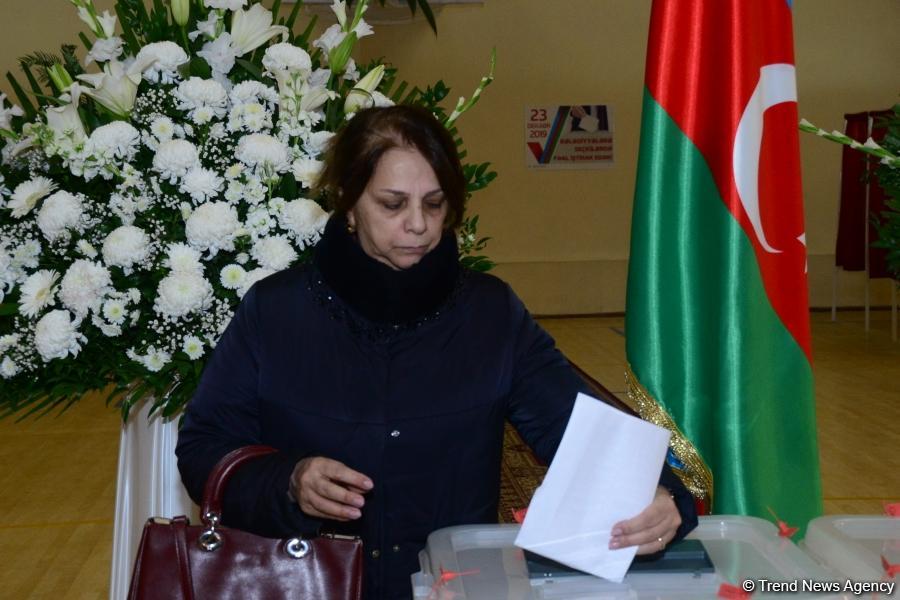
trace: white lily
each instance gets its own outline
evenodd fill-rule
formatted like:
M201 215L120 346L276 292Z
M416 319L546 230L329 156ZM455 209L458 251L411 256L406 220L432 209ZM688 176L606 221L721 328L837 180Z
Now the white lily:
M252 51L261 46L276 35L281 35L283 41L288 38L288 28L280 25L272 25L273 19L273 13L259 4L255 4L248 10L237 10L232 17L231 35L233 44L238 50L240 56Z
M11 103L9 107L6 107L7 97L5 93L0 92L0 129L10 130L11 126L11 121L12 117L24 116L24 112L20 107Z
M90 29L94 33L99 36L99 32L102 31L102 27L97 20L85 6L77 6L77 12L79 19L83 21Z
M118 116L127 116L133 107L141 77L140 71L133 68L126 71L122 63L114 60L105 64L103 73L78 75L78 79L90 84L93 89L83 89L86 94Z
M300 98L299 111L304 112L310 112L317 109L330 99L337 97L336 93L328 89L324 86L310 86L305 81L299 92Z
M97 20L102 29L103 35L102 37L108 38L114 36L117 17L105 9L101 15L97 16Z
M368 108L374 104L373 93L380 83L384 75L385 69L384 65L379 65L371 70L357 83L347 95L344 106L344 110L346 114L352 114L364 108Z
M331 8L335 15L342 30L346 27L346 0L334 0Z
M56 140L69 139L76 144L84 140L87 135L85 129L78 113L80 94L83 89L79 84L73 83L67 90L71 102L64 106L47 108L45 114L48 127L53 131Z
M172 13L173 20L181 27L183 27L188 23L190 12L190 0L171 0L170 8Z

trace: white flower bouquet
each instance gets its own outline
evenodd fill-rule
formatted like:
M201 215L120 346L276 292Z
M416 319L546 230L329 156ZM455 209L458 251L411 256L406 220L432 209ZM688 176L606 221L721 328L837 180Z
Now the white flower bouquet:
M379 63L360 68L350 56L358 39L373 32L364 19L368 0L359 0L349 15L344 1L332 3L337 22L311 42L314 20L299 34L293 33L299 4L284 18L277 0L270 11L253 0L155 0L149 11L142 0L117 0L116 16L95 10L92 0L70 0L93 36L80 35L87 52L82 64L72 46L63 46L60 57L40 53L21 60L29 91L11 77L18 105L0 93L0 369L0 415L40 413L69 405L90 389L106 389L110 400L120 399L124 417L136 401L151 394L165 415L176 414L192 394L205 362L244 293L260 278L308 259L329 215L319 199L310 196L329 137L360 108L403 102L424 104L455 133L454 120L474 103L493 75L484 77L470 100L461 99L449 113L438 106L449 90L441 83L407 92L405 82L394 87L395 71ZM460 230L461 259L476 269L489 268L490 262L474 253L485 245L474 236L478 217L471 217ZM464 166L471 192L486 186L495 176L485 164Z

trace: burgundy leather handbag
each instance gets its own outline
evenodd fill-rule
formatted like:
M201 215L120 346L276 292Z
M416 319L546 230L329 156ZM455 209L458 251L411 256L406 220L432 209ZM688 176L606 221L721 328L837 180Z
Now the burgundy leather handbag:
M150 518L144 527L131 580L129 600L242 600L250 598L264 600L360 600L362 591L362 545L360 539L337 536L322 536L310 539L270 539L220 525L222 493L229 478L246 461L277 451L267 446L248 446L235 450L222 458L212 471L205 485L201 515L202 525L190 525L188 518L181 516L170 519Z

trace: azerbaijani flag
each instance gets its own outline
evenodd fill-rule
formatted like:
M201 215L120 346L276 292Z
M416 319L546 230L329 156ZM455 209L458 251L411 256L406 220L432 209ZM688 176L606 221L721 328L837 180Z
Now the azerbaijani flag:
M811 360L805 241L801 188L791 5L789 0L654 0L652 11L646 72L640 152L633 215L626 321L629 391L644 418L669 427L674 433L670 458L695 494L704 496L714 512L771 517L769 507L784 521L802 527L822 509Z

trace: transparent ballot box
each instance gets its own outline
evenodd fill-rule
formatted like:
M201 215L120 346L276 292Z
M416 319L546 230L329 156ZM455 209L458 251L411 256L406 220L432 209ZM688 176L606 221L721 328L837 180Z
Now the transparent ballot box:
M900 588L900 573L888 580L882 560L886 560L890 566L900 563L900 518L887 516L847 515L842 516L834 515L816 518L810 522L803 544L808 553L844 577L860 581L895 581Z
M713 517L701 517L698 528L687 537L701 542L713 564L714 572L651 572L630 570L621 584L588 575L546 576L529 577L524 550L513 546L519 525L475 525L452 527L433 532L419 557L421 570L411 576L415 600L527 600L686 599L716 599L721 584L726 583L740 587L745 580L754 581L753 599L783 597L782 593L763 591L764 582L797 583L799 591L803 581L833 581L837 578L832 571L816 562L789 540L779 537L777 528L767 521L756 518L718 515ZM822 599L844 598L841 594L800 592L789 597ZM442 573L451 575L441 580Z

